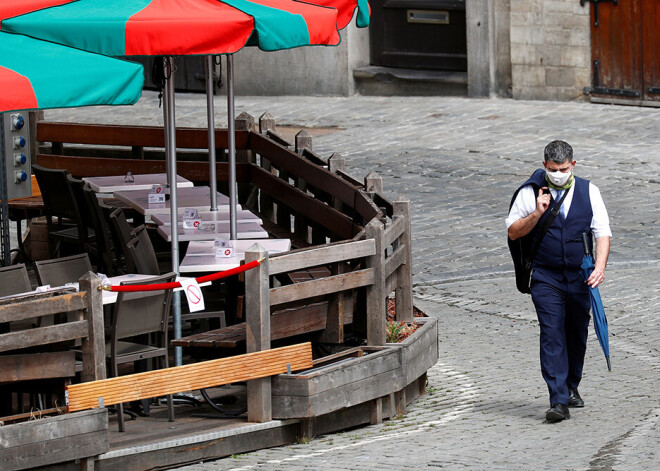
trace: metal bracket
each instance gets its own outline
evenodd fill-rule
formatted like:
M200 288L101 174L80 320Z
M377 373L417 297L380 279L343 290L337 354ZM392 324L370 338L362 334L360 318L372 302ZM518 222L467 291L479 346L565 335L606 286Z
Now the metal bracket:
M608 2L613 2L616 7L618 4L618 0L580 0L580 5L584 7L585 3L588 1L594 3L594 26L597 27L599 26L598 17L598 7L599 3Z

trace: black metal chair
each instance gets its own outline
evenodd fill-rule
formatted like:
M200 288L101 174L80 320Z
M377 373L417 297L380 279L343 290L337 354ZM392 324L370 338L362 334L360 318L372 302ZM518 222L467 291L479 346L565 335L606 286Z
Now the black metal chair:
M111 376L119 376L119 365L133 362L135 371L147 369L144 360L153 359L158 360L158 368L165 368L169 367L168 358L168 344L167 339L169 311L171 302L172 290L159 290L155 291L129 292L119 292L113 311L109 339L106 345L106 355ZM123 285L167 283L173 281L176 275L172 272L149 279L122 283ZM119 404L117 408L118 414L119 430L124 431L123 405ZM168 416L170 421L174 421L172 397L168 395Z
M80 278L86 273L93 270L89 257L86 253L64 257L34 262L38 281L40 285L63 286L67 283L77 283Z
M25 264L18 264L0 268L0 297L8 296L21 293L28 292L32 290L31 284ZM9 332L10 327L9 323L0 323L0 333L4 333Z
M32 290L30 279L25 264L22 263L0 268L0 297L27 292Z
M61 243L72 245L75 249L75 253L85 252L87 243L91 236L83 223L77 201L70 183L67 178L68 172L64 170L47 168L34 164L32 168L41 192L44 205L44 213L46 217L49 247L49 253L51 258L60 252ZM66 219L74 226L66 228L63 224ZM57 225L52 221L57 217Z
M111 211L108 216L111 225L109 225L114 246L121 252L125 261L127 272L134 273L136 269L133 263L132 257L128 248L129 241L134 238L132 233L133 229L129 224L122 209L118 208Z
M153 275L159 275L161 272L158 260L145 226L141 225L133 231L133 238L127 244L128 250L137 273Z
M97 260L97 270L109 276L125 273L123 266L124 262L123 255L115 245L111 233L110 228L96 195L96 194L90 187L86 186L83 189L83 193L87 206L91 223L94 229Z

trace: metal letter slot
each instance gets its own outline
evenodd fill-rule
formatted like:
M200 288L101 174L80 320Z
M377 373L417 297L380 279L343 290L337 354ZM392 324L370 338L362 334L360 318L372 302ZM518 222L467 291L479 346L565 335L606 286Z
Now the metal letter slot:
M407 19L408 23L416 23L439 24L449 24L449 11L427 10L407 10Z

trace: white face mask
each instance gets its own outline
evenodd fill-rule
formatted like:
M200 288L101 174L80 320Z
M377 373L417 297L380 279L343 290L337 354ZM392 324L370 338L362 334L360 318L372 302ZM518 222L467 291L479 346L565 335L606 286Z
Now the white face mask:
M572 171L566 172L557 171L555 172L551 172L546 169L546 173L550 182L557 186L562 186L566 184L572 173Z

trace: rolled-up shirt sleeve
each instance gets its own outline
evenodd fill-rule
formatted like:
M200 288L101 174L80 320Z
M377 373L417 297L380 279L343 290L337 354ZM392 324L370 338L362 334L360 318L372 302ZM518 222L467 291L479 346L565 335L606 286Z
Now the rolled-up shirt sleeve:
M600 191L594 184L590 183L589 188L589 195L591 202L593 217L592 215L591 228L596 239L603 236L610 237L612 236L609 221L609 217L603 200Z
M527 185L519 191L513 204L505 221L507 229L515 222L519 219L526 217L536 210L536 197L534 193L532 185Z

